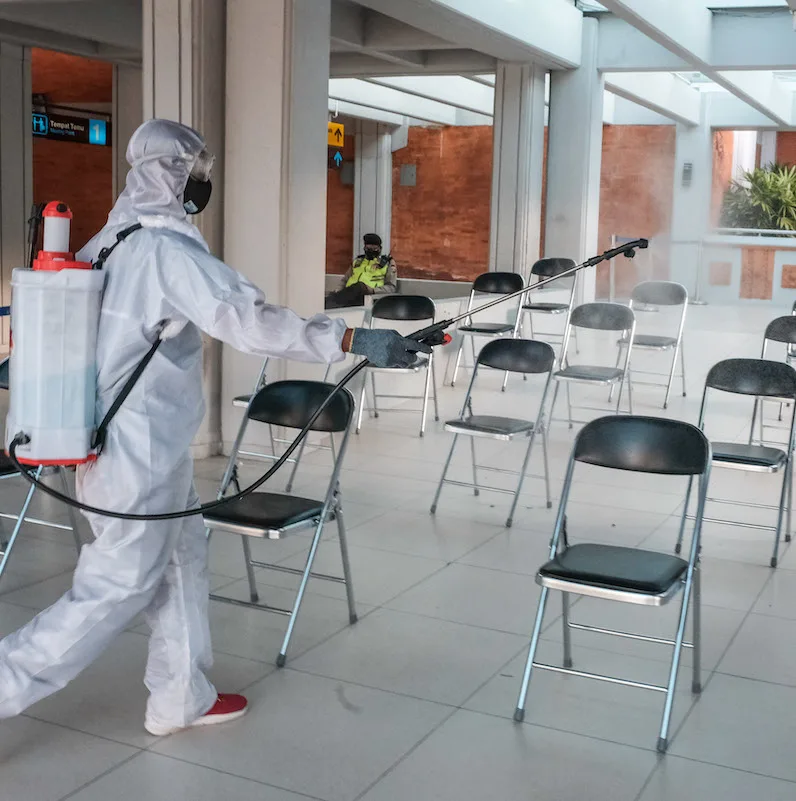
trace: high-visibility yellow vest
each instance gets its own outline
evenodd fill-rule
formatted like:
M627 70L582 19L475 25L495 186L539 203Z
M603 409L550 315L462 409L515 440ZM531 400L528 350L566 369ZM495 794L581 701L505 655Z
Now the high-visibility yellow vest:
M370 287L375 288L384 286L386 273L389 265L389 259L384 257L372 259L367 259L364 257L360 257L354 262L353 269L351 278L347 281L346 286L351 286L357 283L362 283Z

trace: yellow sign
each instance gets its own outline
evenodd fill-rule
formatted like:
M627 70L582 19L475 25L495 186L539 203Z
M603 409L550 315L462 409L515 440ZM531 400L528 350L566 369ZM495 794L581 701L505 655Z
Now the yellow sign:
M344 144L344 125L340 123L328 122L327 145L342 148Z

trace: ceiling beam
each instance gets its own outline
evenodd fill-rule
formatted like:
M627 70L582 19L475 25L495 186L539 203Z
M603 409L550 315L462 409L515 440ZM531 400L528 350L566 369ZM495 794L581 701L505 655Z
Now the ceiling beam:
M717 70L710 62L712 51L712 14L704 5L693 0L669 0L664 4L654 0L602 0L605 6L626 22L677 57L687 62L694 69L702 73L761 113L783 126L790 126L792 122L792 106L783 113L783 107L774 75L761 74L761 80L752 82L745 74L736 79L729 73Z
M509 2L487 2L483 0L417 0L397 2L393 0L358 0L361 5L462 48L487 54L496 59L525 62L534 61L554 68L577 67L580 62L582 14L570 0L525 0L521 3Z
M399 127L405 123L405 118L401 115L354 104L329 98L328 105L329 112L334 115L337 114L353 118L370 120Z
M411 68L405 63L384 61L386 53L380 53L378 57L360 52L335 52L331 54L330 65L330 75L334 78L349 78L360 77L365 78L385 76L404 76L408 73L421 73L425 75L464 75L488 72L496 69L496 61L490 57L470 51L452 50L441 50L437 51L422 51L423 65Z
M711 35L710 66L717 70L781 70L796 69L796 40L790 12L785 8L757 13L748 10L742 15L714 14L711 23ZM692 69L691 63L669 51L661 44L649 38L626 21L613 15L600 15L599 20L600 29L598 67L604 71L686 71Z
M329 80L329 95L331 99L405 116L432 123L444 125L456 125L456 108L442 103L410 95L392 88L382 86L356 79L333 79Z
M605 89L612 93L658 113L672 120L692 126L698 125L700 121L700 92L672 73L605 73Z
M492 117L494 112L494 89L461 76L423 76L405 77L384 77L370 79L372 83L389 87L415 96L438 101L465 110Z

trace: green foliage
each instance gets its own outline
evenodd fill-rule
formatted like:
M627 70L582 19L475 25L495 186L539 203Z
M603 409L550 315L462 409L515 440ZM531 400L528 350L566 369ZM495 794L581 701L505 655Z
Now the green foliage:
M745 172L741 181L733 181L724 195L720 220L721 227L796 231L796 166L780 165L775 164Z

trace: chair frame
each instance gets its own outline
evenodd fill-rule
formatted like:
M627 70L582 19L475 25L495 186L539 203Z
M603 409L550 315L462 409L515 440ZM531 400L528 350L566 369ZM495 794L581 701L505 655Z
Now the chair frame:
M664 398L663 409L667 409L672 385L675 376L678 354L681 362L682 396L687 397L683 339L686 314L688 307L688 291L682 284L670 281L650 281L640 282L632 290L628 305L632 310L637 311L633 303L645 306L681 306L681 312L674 344L656 345L643 344L636 340L632 346L637 350L644 350L660 352L672 350L672 358L669 373L663 373L633 369L635 374L654 376L668 376ZM657 287L678 287L682 292L682 304L669 303L659 297L655 299L644 299L644 293ZM617 358L617 368L621 357L621 351L627 344L625 340L620 340ZM637 381L636 384L652 386L661 386L661 382L651 381ZM612 399L614 387L612 386L609 396L609 403ZM651 298L651 294L646 297Z
M453 374L450 386L454 387L457 379L459 368L467 369L466 365L461 364L461 359L464 347L465 337L470 339L472 354L472 364L473 370L477 363L477 355L475 349L474 338L479 336L489 339L505 338L507 337L517 339L522 317L521 308L524 296L520 295L517 299L516 314L515 321L512 329L499 333L478 332L465 330L471 326L475 325L470 314L463 319L456 330L460 339L456 354ZM500 292L486 292L475 288L478 281L486 276L496 275L493 271L479 275L473 282L465 311L472 312L475 299L478 295L505 294ZM505 391L508 379L508 372L505 372L501 391ZM509 273L513 275L519 275L518 273ZM518 286L513 292L522 287ZM520 280L524 283L521 275Z
M547 374L536 417L531 428L516 434L472 433L460 432L453 430L454 436L430 509L431 515L435 514L443 486L447 484L472 488L476 497L482 489L493 492L514 495L505 526L511 527L519 498L526 475L527 468L537 434L541 436L543 453L544 475L530 477L543 479L545 483L547 508L551 508L550 484L548 456L548 429L545 419L546 405L553 373L556 363L555 354L549 343L532 340L513 339L512 342L533 342L539 345L546 345L550 350L550 367L545 371L536 371L532 374ZM475 438L481 437L499 440L508 442L521 434L528 438L528 444L520 471L476 464ZM446 478L458 440L460 436L470 437L473 483ZM487 345L478 355L459 416L456 420L446 421L445 431L452 431L448 426L468 419L464 416L469 410L469 417L473 416L471 396L479 370L483 366L498 369L484 363L483 359L488 358L490 354L483 355ZM477 469L493 472L519 476L516 488L511 490L482 484L478 482ZM506 372L522 372L517 369Z
M275 528L233 524L213 518L212 513L205 515L206 535L209 539L213 531L223 531L241 536L250 596L249 602L211 592L210 598L224 603L257 609L289 617L288 624L276 663L281 668L286 662L287 652L310 578L345 584L350 624L357 622L357 616L348 550L339 479L355 416L355 401L348 389L342 389L350 401L350 410L345 428L340 432L343 436L335 458L320 514L297 523ZM248 536L269 540L279 540L308 529L314 530L304 569L300 569L252 559ZM264 568L301 577L292 609L279 608L260 602L253 568ZM336 521L344 576L315 573L312 569L325 525L332 520ZM240 493L237 464L238 450L232 449L216 498L223 499L231 485ZM262 392L286 382L276 382L260 390ZM313 384L325 382L304 381L291 383ZM252 400L247 411L247 418L251 411ZM334 385L325 384L330 390ZM330 432L333 441L334 432Z
M771 399L787 401L791 404L792 412L788 443L782 451L784 455L784 465L769 467L749 463L745 465L739 461L722 461L714 455L713 462L715 467L753 472L783 473L780 495L779 505L753 503L721 498L707 497L708 502L750 508L777 509L777 526L761 525L720 518L704 517L704 522L716 523L761 531L774 531L773 551L770 561L770 567L777 568L783 521L785 517L785 543L791 542L791 512L793 501L793 463L794 437L796 433L796 388L792 397L784 398L780 396ZM699 428L704 430L705 416L709 389L736 394L749 395L753 393L734 391L710 385L711 375L720 365L734 361L781 365L784 363L750 359L738 360L729 359L716 363L708 374L703 392L698 424ZM679 554L682 546L684 522L682 522L675 550ZM685 508L687 512L691 489L689 483ZM769 396L755 395L755 403ZM796 371L790 368L794 373L794 385L796 385Z
M514 716L516 723L524 720L528 689L533 669L581 677L634 688L664 693L666 697L656 749L662 753L666 751L677 677L683 648L693 649L692 693L701 694L701 587L699 563L702 521L711 467L710 444L706 441L707 454L702 472L690 474L680 472L673 475L689 475L688 492L691 488L695 474L699 479L698 503L685 573L661 594L637 592L585 583L575 580L557 579L537 573L536 581L542 588ZM654 685L608 675L573 669L571 634L573 629L655 644L672 646L673 650L667 685ZM570 594L648 606L664 606L681 591L683 596L674 640L576 623L570 617ZM551 589L562 592L563 666L558 666L536 661L535 656L541 636L545 610ZM639 420L657 420L661 418L616 417L610 416L592 421L578 434L569 459L549 552L549 560L555 559L561 545L566 550L569 546L566 522L566 510L573 481L578 445L586 430L607 420L622 424ZM692 642L686 642L685 637L689 606L692 606ZM633 472L658 473L663 471L638 469ZM615 468L589 460L589 463L609 469ZM665 421L692 428L689 424L678 421Z
M419 358L415 365L407 368L384 368L369 366L366 370L370 377L373 405L367 410L377 419L380 411L399 412L416 412L416 409L378 409L378 398L409 400L422 400L419 436L423 437L425 432L430 389L433 396L435 422L439 420L438 392L435 368L434 352ZM392 294L376 299L371 308L367 328L373 329L374 319L385 320L411 320L419 322L425 321L434 322L436 315L435 305L432 299L424 296L409 296ZM376 385L376 373L418 375L421 370L426 370L423 395L410 395L378 393ZM383 316L378 313L380 304L390 304L399 300L405 300L412 298L423 298L431 304L432 312L431 316L421 317L403 317ZM356 433L360 434L367 397L367 378L362 381L356 427Z
M582 325L572 322L578 310L590 307L613 307L628 310L627 306L618 303L594 302L575 307L569 317L562 347L560 365L567 365L568 361L567 356L573 328L583 328L589 330L621 331L622 335L630 345L625 350L625 356L620 378L611 380L574 378L561 375L562 367L552 376L556 383L550 415L551 425L554 419L554 412L560 386L563 381L566 385L568 412L567 421L571 430L575 422L583 424L589 421L575 420L572 415L573 406L571 398L570 386L572 383L609 386L619 383L619 390L614 414L619 414L624 386L628 386L628 404L629 414L633 414L632 385L630 378L630 363L635 335L636 322L633 310L629 309L632 319L631 329L607 328L595 325ZM575 406L573 408L606 412L604 408L589 406ZM622 348L618 347L617 370L621 358ZM590 365L575 365L585 367Z

